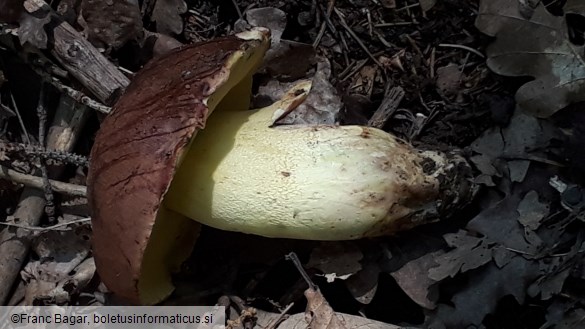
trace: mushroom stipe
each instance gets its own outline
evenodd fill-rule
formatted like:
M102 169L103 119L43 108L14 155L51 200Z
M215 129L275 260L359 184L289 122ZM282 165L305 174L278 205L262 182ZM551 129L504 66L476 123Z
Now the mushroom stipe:
M247 32L185 47L152 61L140 71L100 128L91 155L88 189L94 230L93 245L97 269L106 286L113 292L136 304L155 304L167 298L173 290L171 275L189 255L195 243L201 223L220 229L272 237L319 240L344 240L387 235L446 217L455 209L467 203L476 188L470 182L470 169L465 160L457 154L418 150L388 133L370 127L309 125L297 126L277 126L274 122L296 108L311 91L311 81L300 81L279 101L263 109L249 110L252 77L269 45L269 32L261 27Z

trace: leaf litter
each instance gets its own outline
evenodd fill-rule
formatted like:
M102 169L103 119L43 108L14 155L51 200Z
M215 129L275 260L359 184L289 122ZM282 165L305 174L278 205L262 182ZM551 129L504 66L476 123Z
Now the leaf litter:
M487 49L487 65L496 73L509 76L531 76L535 79L520 87L516 94L517 103L520 109L538 117L548 117L570 104L585 100L585 61L583 55L583 46L571 43L567 26L566 16L555 16L546 10L545 5L541 2L527 14L523 14L521 9L526 8L521 1L497 0L481 0L476 24L477 28L486 34L497 38ZM574 10L579 10L574 1L569 3Z

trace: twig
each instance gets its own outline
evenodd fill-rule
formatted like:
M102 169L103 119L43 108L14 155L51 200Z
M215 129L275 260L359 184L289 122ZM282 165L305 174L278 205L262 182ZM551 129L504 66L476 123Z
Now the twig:
M384 73L385 69L381 63L375 58L367 48L362 41L349 26L338 9L334 7L334 11L339 19L341 25L345 28L348 33L358 44L366 53L380 68Z
M16 116L16 113L13 111L7 106L1 103L0 102L0 107L3 111L7 112L10 116Z
M415 22L394 22L392 23L382 23L376 24L373 26L377 28L386 27L405 26L410 25L416 25L419 23Z
M370 37L370 39L373 35L373 25L372 21L371 14L370 10L366 9L364 9L366 13L368 29L368 33Z
M44 195L45 193L45 212L48 217L49 223L53 223L55 220L55 215L54 197L49 179L45 159L39 159ZM45 129L47 122L47 114L45 106L45 83L41 83L37 108L37 113L39 120L38 138L40 147L44 147L45 143Z
M409 42L415 51L421 58L421 59L424 58L424 55L414 40L408 35L406 35L406 37Z
M59 228L75 224L83 223L92 221L91 220L91 218L82 218L82 219L70 221L53 225L51 226L44 227L34 226L23 225L10 223L0 222L0 226L13 227L14 227L31 231L36 231L41 232L53 230L57 230L61 231L64 229L59 229Z
M48 150L39 146L22 144L20 143L13 143L0 140L0 151L7 153L12 153L19 152L32 157L38 157L44 159L66 164L73 164L79 166L87 166L88 162L87 158L81 155L72 154L72 153L55 150Z
M435 75L436 52L436 48L434 47L433 47L431 53L429 61L429 74L431 79L434 79Z
M240 19L244 18L243 17L243 15L237 3L237 0L232 0L232 2L237 12Z
M399 86L390 88L386 91L385 96L382 102L378 108L368 122L368 126L374 127L380 129L384 126L388 119L394 114L405 95L405 91Z
M43 178L37 176L21 173L3 166L0 166L0 178L6 179L16 183L31 187L38 189L43 189L44 185ZM73 196L84 197L86 196L86 187L81 185L66 183L54 180L48 180L55 192Z
M353 76L367 63L368 59L364 59L359 62L358 63L349 73L340 80L342 82L352 77Z
M437 46L441 47L450 48L462 49L470 52L477 55L482 58L486 58L485 57L482 53L477 50L467 46L455 44L440 44Z
M295 303L290 303L282 310L277 318L273 319L270 323L266 325L264 329L275 329L279 323L283 320L286 315L287 312L291 309L294 304Z
M313 290L317 290L318 289L317 285L314 284L304 269L304 268L297 255L293 251L285 256L285 259L291 261L297 269L303 278L309 286L309 288Z
M68 72L61 69L44 57L41 59L31 60L27 57L21 54L19 54L23 61L31 64L29 67L38 75L40 76L42 80L49 83L59 91L66 94L76 101L97 111L107 114L111 111L111 108L90 97L84 93L62 83L55 75L62 78L68 78ZM0 106L7 109L10 109L1 104ZM12 49L14 52L19 51L16 49ZM36 55L43 56L40 53Z
M408 9L420 6L420 4L418 1L417 3L404 6L405 7L398 8L397 7L396 12L405 11L403 10L408 10Z
M26 141L29 145L32 144L32 143L29 136L23 121L22 116L21 116L17 106L12 92L10 92L11 101L14 108L14 112L15 112L24 135Z
M347 66L349 66L350 62L349 58L348 53L350 50L346 40L343 34L344 33L339 32L339 37L341 40L343 47L342 49L346 49L342 53L344 57L346 67Z
M356 66L357 61L353 60L340 74L339 72L338 79L343 79L346 75L350 73L350 72L354 66L355 64ZM363 62L368 61L366 60L362 60Z
M63 22L45 2L41 0L27 0L28 10L32 12L36 10L48 10L51 17L55 22L54 26L50 32L52 36L51 44L49 48L51 53L60 64L98 99L103 103L108 105L112 104L123 91L129 83L129 79L120 72L114 65L74 28L66 22Z
M52 77L48 80L55 88L64 93L76 101L82 104L87 106L92 109L102 113L109 114L111 110L111 108L97 101L86 95L82 92L74 89L61 83L58 79Z
M374 33L380 42L386 47L390 49L393 48L397 48L396 46L387 41L381 33L376 30L375 29Z
M327 10L324 14L325 18L323 23L322 23L318 34L314 42L313 43L313 48L317 48L317 47L321 40L324 34L327 25L327 21L330 21L330 16L334 7L335 3L335 0L329 0L327 8ZM315 12L317 7L316 2L313 2L315 6Z
M23 265L28 258L32 235L25 229L18 228L14 230L0 230L0 280L0 305L5 304L13 286L18 277ZM71 151L75 142L76 142L89 111L86 107L78 108L78 104L71 102L69 97L62 97L47 137L47 148L66 153ZM30 227L39 225L44 209L45 202L42 192L30 187L24 187L19 203L13 216ZM93 90L102 90L101 96L112 95L107 93L113 85L105 80L108 86L94 86ZM57 177L63 172L63 167L52 167L49 171L49 177ZM71 62L66 67L71 68L85 65L85 58L75 62L76 58L70 58ZM68 41L58 39L64 37L61 32L54 34L55 42L61 42L61 46Z

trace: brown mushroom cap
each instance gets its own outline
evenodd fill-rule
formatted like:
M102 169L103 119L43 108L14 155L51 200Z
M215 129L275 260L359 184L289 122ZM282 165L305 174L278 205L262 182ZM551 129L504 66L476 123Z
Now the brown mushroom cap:
M198 130L203 128L210 113L229 91L241 89L237 85L248 85L269 44L269 33L267 29L258 28L248 32L180 48L146 65L136 76L109 116L103 121L92 150L88 179L88 197L92 211L93 249L98 273L108 288L118 295L138 304L154 304L166 298L173 290L170 275L189 255L195 242L199 226L196 222L164 208L161 203L184 153ZM249 99L240 99L235 102L249 102Z

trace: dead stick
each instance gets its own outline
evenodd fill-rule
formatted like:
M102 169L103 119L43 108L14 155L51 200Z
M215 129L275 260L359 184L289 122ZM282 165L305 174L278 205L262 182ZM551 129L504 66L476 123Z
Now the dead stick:
M385 70L384 66L377 60L365 45L363 42L352 29L348 25L340 11L336 8L333 9L335 13L339 19L340 24L345 28L348 33L358 44L376 65L383 71Z
M129 83L129 79L125 76L76 30L72 26L65 22L61 21L48 5L43 0L26 0L28 5L27 9L33 12L39 10L48 10L55 20L60 22L52 31L54 40L54 44L51 48L51 53L63 66L66 70L88 89L103 103L109 105L113 104Z
M44 186L43 178L37 176L24 174L0 165L0 177L26 186L42 190ZM60 193L72 196L85 197L87 190L85 186L74 184L66 183L54 180L48 180L54 192Z
M47 214L49 222L52 223L55 221L55 210L53 190L49 178L45 159L39 158L41 175L43 183L43 188L45 195L45 213ZM40 94L37 107L37 113L39 120L38 139L41 147L45 147L45 131L47 119L47 112L45 106L45 83L41 83Z
M30 247L31 231L21 228L9 228L0 231L0 283L0 305L5 305L11 290L27 258ZM47 137L47 148L67 152L71 151L76 141L90 111L84 106L74 102L67 96L62 96ZM27 187L23 191L17 208L13 217L19 220L18 224L30 227L39 226L41 218L44 212L45 201L43 192L35 188ZM63 166L51 168L49 176L56 177L63 171Z
M378 108L368 122L368 126L374 127L380 129L381 129L398 108L399 105L405 95L405 91L401 87L397 86L389 89L385 94L385 96L382 102Z

